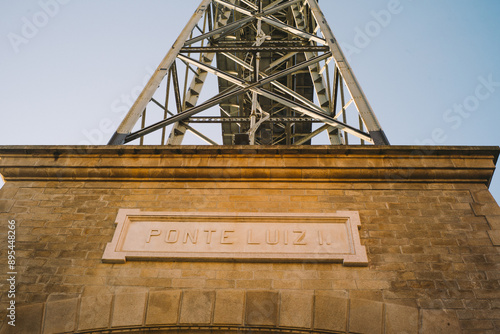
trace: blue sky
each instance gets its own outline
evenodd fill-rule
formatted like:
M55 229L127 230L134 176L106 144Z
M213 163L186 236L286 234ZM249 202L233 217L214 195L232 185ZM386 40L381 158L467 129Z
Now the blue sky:
M106 144L137 93L164 56L201 0L23 0L0 2L0 145L55 145ZM395 145L417 145L421 144L481 146L500 145L500 60L500 0L321 0L320 4L358 79L391 143ZM500 176L495 176L491 189L496 198L500 198Z

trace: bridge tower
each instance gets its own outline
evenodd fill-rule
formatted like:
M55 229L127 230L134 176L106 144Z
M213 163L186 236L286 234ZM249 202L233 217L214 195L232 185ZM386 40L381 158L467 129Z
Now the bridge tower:
M194 334L261 333L389 333L500 333L500 208L488 189L500 154L500 147L388 146L388 141L320 9L317 0L203 0L106 146L0 146L0 175L7 182L0 190L0 251L8 283L0 284L0 334L17 333L190 333ZM212 145L178 146L193 144L193 135Z
M140 144L181 145L188 131L209 144L216 145L308 145L318 135L327 133L330 145L364 144L389 145L388 141L367 99L353 73L316 0L203 0L182 32L153 75L109 142L110 145L120 145L138 140Z

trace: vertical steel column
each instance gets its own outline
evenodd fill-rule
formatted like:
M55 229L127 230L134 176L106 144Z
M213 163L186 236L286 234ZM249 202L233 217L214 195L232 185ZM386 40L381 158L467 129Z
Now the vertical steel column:
M181 50L192 31L203 16L211 1L212 0L203 0L178 38L175 42L170 50L162 61L134 104L118 128L116 132L109 141L108 145L119 145L124 144L126 136L130 133L144 110L164 78L168 72L168 70Z
M314 16L330 48L337 66L344 80L357 108L366 125L371 137L373 140L375 145L389 145L389 142L377 119L362 90L340 47L319 6L317 0L306 0L309 5Z

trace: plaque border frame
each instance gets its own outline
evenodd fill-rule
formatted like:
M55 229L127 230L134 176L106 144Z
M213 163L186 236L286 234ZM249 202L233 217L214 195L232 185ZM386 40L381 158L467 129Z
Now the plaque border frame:
M359 231L361 224L358 211L338 211L330 213L273 213L251 212L175 212L163 211L155 212L136 209L119 209L115 222L116 228L111 242L107 244L102 257L102 263L122 264L128 261L164 261L177 262L181 261L192 262L200 261L221 262L242 262L287 263L293 262L306 263L341 263L345 266L368 266L366 247L361 245ZM346 219L347 236L351 252L347 253L324 254L302 253L288 253L284 252L277 255L273 253L268 256L264 253L241 253L229 255L221 253L177 252L164 252L124 251L120 249L127 235L127 225L132 222L131 218L138 217L144 221L148 217L155 219L162 217L178 217L189 220L203 217L228 219L234 217L236 221L248 218L277 218L284 219L303 218L309 220L319 218Z

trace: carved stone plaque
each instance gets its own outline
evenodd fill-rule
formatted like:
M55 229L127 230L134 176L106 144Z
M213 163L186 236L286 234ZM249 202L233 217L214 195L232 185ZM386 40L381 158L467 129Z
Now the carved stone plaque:
M106 263L124 263L128 260L171 261L238 261L261 262L337 262L352 266L366 266L368 262L365 247L360 244L359 230L360 222L358 212L350 211L341 211L334 213L319 214L235 213L215 213L143 212L138 210L120 209L116 219L117 226L112 242L107 244L102 260Z

